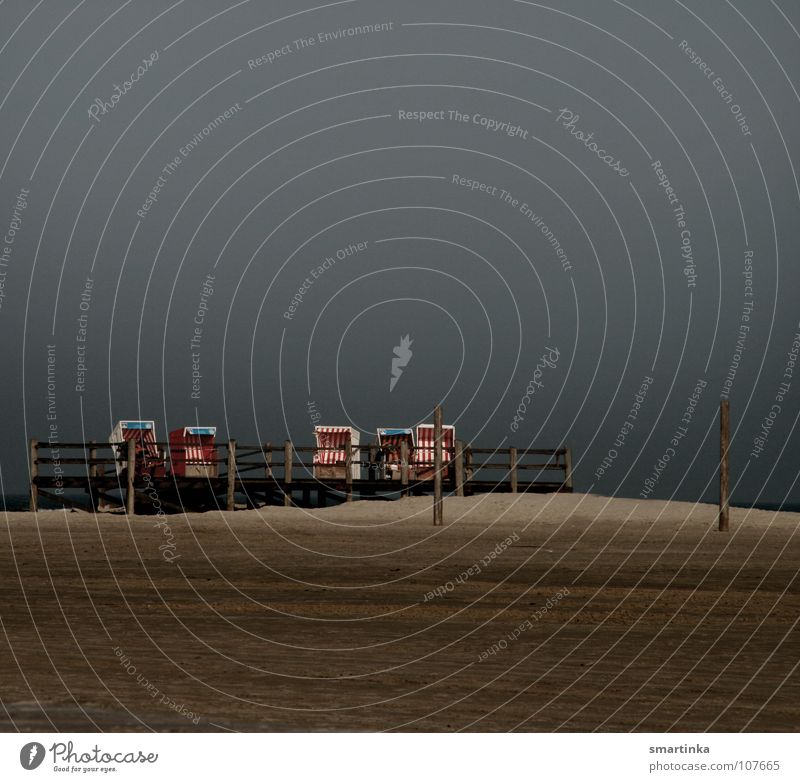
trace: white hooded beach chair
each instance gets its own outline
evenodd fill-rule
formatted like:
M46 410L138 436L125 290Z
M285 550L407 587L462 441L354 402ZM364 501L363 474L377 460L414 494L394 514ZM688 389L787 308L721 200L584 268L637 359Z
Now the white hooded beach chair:
M360 432L352 427L348 426L314 426L314 432L317 449L313 456L314 477L321 480L345 480L346 474L347 450L348 446L359 446ZM351 477L357 480L360 476L360 468L358 450L353 447L351 470Z

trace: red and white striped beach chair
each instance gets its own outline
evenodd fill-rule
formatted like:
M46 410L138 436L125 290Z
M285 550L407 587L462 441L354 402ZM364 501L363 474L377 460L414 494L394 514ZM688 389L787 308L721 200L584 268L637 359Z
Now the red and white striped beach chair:
M172 474L177 477L192 477L209 478L218 476L217 450L215 444L216 427L184 427L170 432L170 453Z
M432 480L434 476L434 426L430 424L419 424L417 428L417 443L411 461L413 468L413 480ZM446 473L446 465L453 460L455 438L455 428L451 425L443 425L442 437L443 443L443 464Z
M156 443L155 430L155 425L153 421L119 421L112 432L108 442L117 444L117 459L115 463L117 475L121 475L128 467L127 460L127 445L118 445L133 439L136 443L136 452L135 475L140 476L147 473L154 477L163 477L165 473L163 457Z
M348 426L315 426L314 431L317 449L313 456L314 477L321 480L345 480L346 476L347 446L359 446L360 431ZM352 479L358 479L360 475L359 455L357 450L353 448L351 471Z
M409 467L414 452L415 444L414 432L412 428L378 428L377 433L379 446L383 453L385 466L387 473L385 477L394 480L401 480L401 445L404 441L408 447Z

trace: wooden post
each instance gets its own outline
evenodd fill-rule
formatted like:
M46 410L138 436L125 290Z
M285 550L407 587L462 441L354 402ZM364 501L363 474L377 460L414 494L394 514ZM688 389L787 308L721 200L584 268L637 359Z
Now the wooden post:
M400 446L400 457L401 461L400 465L401 469L401 497L408 497L409 473L409 451L407 441L403 439Z
M265 463L265 477L268 481L273 478L272 465L272 450L271 443L267 443L264 447Z
M226 511L235 511L235 492L236 470L236 439L228 439L227 468L227 472Z
M30 439L30 491L29 508L32 513L38 511L38 489L37 485L38 475L38 439Z
M346 502L353 502L353 481L352 476L353 454L353 448L350 435L348 435L346 443L345 479L346 493Z
M474 477L473 462L473 455L471 446L467 446L465 449L465 495L471 496L470 484Z
M293 451L292 441L286 439L284 446L284 506L289 508L292 504L291 495L292 471Z
M438 526L443 524L442 472L443 462L443 455L442 451L443 441L443 419L441 405L436 405L434 412L434 494L433 525Z
M94 489L93 478L101 476L100 466L93 463L97 458L96 440L89 440L89 464L87 486L86 493L87 491L89 505L94 513L97 509L97 502Z
M93 462L97 457L96 440L89 440L90 447L89 452L90 465L89 470L89 478L97 477L99 473L99 465L95 465Z
M573 472L571 448L567 447L564 454L564 489L569 492L573 492Z
M513 447L509 448L510 458L510 475L511 493L517 494L518 490L518 486L517 463L518 463L517 448Z
M368 479L371 481L377 479L378 475L377 461L378 455L377 446L371 444L368 454L369 464L367 474Z
M464 480L465 476L464 465L464 443L460 440L455 440L455 471L456 493L457 496L461 497L465 496L464 489Z
M133 516L135 512L135 491L134 486L136 470L136 442L134 438L127 441L126 486L126 515Z
M720 471L719 518L719 531L728 531L729 527L729 459L730 437L730 405L729 400L724 399L720 401Z

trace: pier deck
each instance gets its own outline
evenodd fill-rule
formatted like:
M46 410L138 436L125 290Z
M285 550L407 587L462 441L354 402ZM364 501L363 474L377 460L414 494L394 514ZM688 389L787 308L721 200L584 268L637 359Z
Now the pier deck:
M30 446L30 509L36 511L40 497L54 503L86 510L124 510L130 513L176 512L222 509L230 511L272 505L316 507L359 499L393 500L400 497L428 495L434 492L433 470L414 468L404 453L401 468L392 475L384 454L376 445L350 446L350 457L337 476L315 477L315 457L326 448L297 446L288 441L278 448L272 445L238 445L234 439L217 448L204 476L185 477L171 474L171 455L169 443L156 443L161 455L156 464L142 466L136 462L133 443L41 443L32 439ZM445 449L442 470L442 492L452 496L468 496L480 493L544 493L572 491L572 462L570 449L492 449L472 447L457 441L454 448ZM127 470L128 463L136 464L136 470Z

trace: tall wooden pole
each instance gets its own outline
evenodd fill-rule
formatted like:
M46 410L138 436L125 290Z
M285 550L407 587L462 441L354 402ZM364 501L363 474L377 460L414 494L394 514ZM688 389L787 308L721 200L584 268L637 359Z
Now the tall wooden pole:
M291 495L293 450L293 446L291 440L286 440L284 444L284 506L289 508L292 504L292 499Z
M353 447L351 438L349 434L346 441L345 479L346 495L346 502L353 502L353 482L352 478L353 454Z
M38 511L38 490L37 486L38 474L38 439L30 439L30 491L29 508L32 513Z
M89 470L89 478L96 477L100 474L99 466L94 463L97 458L96 440L89 440L90 447L89 452L90 465Z
M273 478L272 467L272 450L271 443L267 443L264 447L265 465L265 479L270 480Z
M573 474L572 455L571 448L567 447L564 452L564 490L568 492L573 492Z
M126 483L126 512L128 516L133 516L135 512L135 491L134 486L136 470L136 442L134 438L127 441Z
M377 448L374 444L369 446L368 453L368 460L369 462L367 472L367 478L371 481L375 480L378 475L377 464L378 452Z
M89 440L89 464L87 486L87 490L89 505L93 511L97 511L97 499L95 491L93 478L101 476L102 471L99 466L95 464L97 457L97 449L95 440Z
M517 470L518 458L518 453L517 448L512 447L509 449L510 459L510 485L511 493L517 494L518 490L518 474Z
M719 507L719 531L728 531L729 527L729 459L730 437L730 407L729 400L723 399L720 403L720 484Z
M228 443L227 466L226 503L226 511L235 511L235 491L236 469L236 439L229 439Z
M401 497L408 497L409 473L409 450L407 441L403 439L400 444L401 472Z
M460 497L465 496L464 486L465 478L464 449L464 443L460 440L455 440L455 473L456 495Z
M436 405L434 412L434 500L433 523L436 527L443 524L442 472L443 468L443 455L442 451L443 443L443 418L441 405Z

